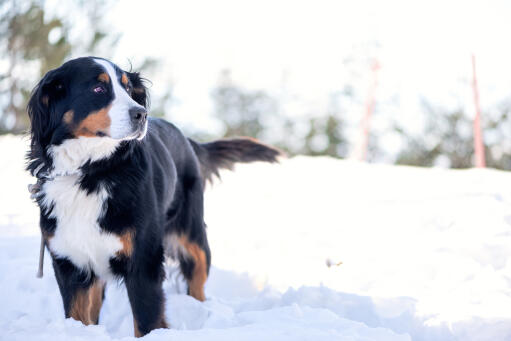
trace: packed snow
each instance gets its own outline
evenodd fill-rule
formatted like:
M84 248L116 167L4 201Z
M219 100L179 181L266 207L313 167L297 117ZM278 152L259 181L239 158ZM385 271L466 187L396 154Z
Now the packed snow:
M187 289L175 264L167 264L166 297L166 317L172 329L153 331L144 338L148 340L459 340L511 340L511 173L492 170L452 170L374 165L328 158L294 157L275 165L260 163L237 166L235 172L222 172L222 179L206 190L206 219L213 258L211 274L206 287L207 302L202 303L184 294ZM133 338L133 320L123 284L112 283L108 287L98 326L88 326L64 317L61 300L48 254L45 260L45 276L41 279L36 278L39 247L38 209L30 199L26 186L35 181L22 169L28 140L13 136L0 137L0 189L0 318L0 340L126 340Z

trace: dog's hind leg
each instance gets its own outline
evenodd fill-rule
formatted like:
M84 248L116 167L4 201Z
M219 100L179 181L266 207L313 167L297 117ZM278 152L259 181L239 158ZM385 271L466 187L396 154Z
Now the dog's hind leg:
M211 260L211 256L206 233L206 227L203 217L203 192L202 179L198 176L189 176L182 180L182 194L179 198L179 206L175 211L175 216L173 217L170 238L180 264L181 271L188 284L188 294L200 301L205 301L204 286L208 276Z
M178 243L180 244L179 253L179 259L181 270L188 284L188 294L200 301L205 301L204 286L208 277L210 262L210 252L204 232L204 237L203 242L191 241L188 236L183 235L178 238Z

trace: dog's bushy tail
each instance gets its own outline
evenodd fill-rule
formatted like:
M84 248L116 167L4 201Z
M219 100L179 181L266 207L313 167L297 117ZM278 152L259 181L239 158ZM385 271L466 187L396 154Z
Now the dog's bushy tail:
M199 160L203 179L211 183L214 176L219 177L219 169L226 169L232 170L235 163L246 163L258 161L270 162L271 163L278 162L278 157L284 155L281 151L273 147L264 144L253 138L241 137L243 138L223 139L201 144L190 139L189 140Z

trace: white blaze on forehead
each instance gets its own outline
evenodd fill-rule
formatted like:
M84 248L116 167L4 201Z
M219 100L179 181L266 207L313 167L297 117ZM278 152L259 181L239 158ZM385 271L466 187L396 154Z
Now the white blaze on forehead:
M133 100L121 84L113 65L107 61L99 59L94 59L94 61L103 67L108 74L111 81L114 99L109 112L109 116L111 120L110 134L113 139L122 139L127 137L133 133L133 129L129 113L129 108L141 106Z

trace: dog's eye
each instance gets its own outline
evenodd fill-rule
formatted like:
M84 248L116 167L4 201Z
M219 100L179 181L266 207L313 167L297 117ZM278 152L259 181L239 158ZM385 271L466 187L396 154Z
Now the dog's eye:
M106 92L106 88L102 85L97 85L99 86L94 87L93 92L99 94L105 93Z

